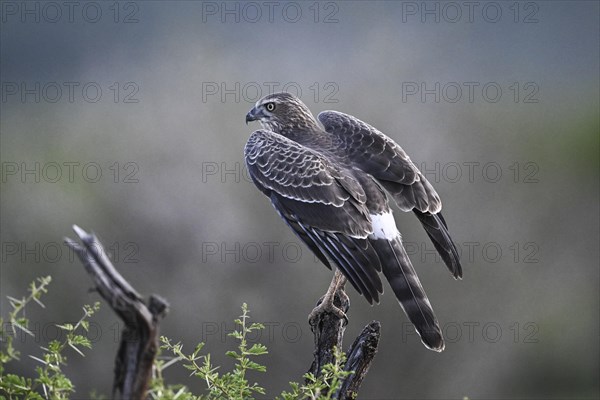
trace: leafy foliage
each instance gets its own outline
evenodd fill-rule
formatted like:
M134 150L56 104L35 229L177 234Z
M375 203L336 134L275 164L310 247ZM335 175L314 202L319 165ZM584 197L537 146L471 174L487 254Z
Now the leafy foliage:
M342 384L344 379L354 372L344 371L344 364L346 357L344 353L336 347L335 350L335 362L332 364L326 364L322 370L322 376L316 377L311 373L305 373L304 378L306 383L302 386L294 382L290 382L292 392L283 392L281 396L282 400L315 399L331 400Z
M219 373L220 367L215 366L211 363L210 354L204 355L199 355L205 344L199 343L191 354L184 354L182 343L172 344L167 337L161 337L162 345L162 350L171 352L175 357L167 362L157 361L156 374L151 392L152 399L164 399L209 400L224 399L241 400L252 399L255 393L265 395L265 390L256 383L250 384L246 376L249 371L266 372L266 367L254 361L255 357L267 354L267 348L261 344L254 344L250 347L246 339L249 333L259 330L264 329L264 325L257 323L249 323L249 311L245 302L242 306L242 315L234 321L236 325L236 330L228 335L240 341L236 351L227 351L226 355L235 359L235 364L231 372ZM330 399L341 385L344 378L352 373L343 370L345 356L342 351L336 348L336 363L324 365L322 377L315 377L311 372L304 375L306 383L302 384L290 381L291 391L282 393L277 399L288 400L321 399ZM191 375L199 377L206 383L208 394L197 396L190 393L184 385L166 386L162 377L162 371L168 367L178 362L182 363L183 367L191 371Z
M41 301L42 295L46 293L51 280L49 276L38 279L30 284L28 296L20 299L8 297L13 311L9 313L7 325L0 317L0 335L3 339L4 344L0 352L0 390L10 399L16 398L23 399L68 399L70 394L74 393L74 385L61 369L67 362L65 351L68 347L84 357L81 348L91 348L91 344L88 338L78 332L82 330L87 332L89 328L89 319L99 308L99 302L91 306L87 305L83 307L84 314L76 324L68 323L56 326L66 333L64 341L53 340L45 347L40 347L43 352L42 357L29 356L33 359L39 361L42 365L35 368L36 377L32 379L4 373L5 366L8 362L19 360L20 354L14 347L14 338L19 330L30 336L35 336L28 328L29 321L24 315L25 308L29 303L34 302L45 309L45 305ZM10 332L4 332L5 326L10 327Z
M218 367L212 364L210 354L204 355L199 355L205 343L199 343L191 354L185 354L180 343L174 344L166 337L161 337L162 349L170 352L176 357L167 364L157 365L158 379L152 389L151 394L156 391L164 391L164 387L157 386L157 382L162 382L162 371L173 363L181 361L184 368L190 370L192 375L199 377L206 382L208 392L207 396L189 397L185 398L206 399L224 399L240 400L252 398L253 393L265 394L264 388L255 383L249 384L246 375L248 371L266 372L266 367L254 361L253 358L267 353L267 348L261 344L253 344L250 348L247 339L248 334L257 330L264 329L264 325L257 323L248 324L248 311L247 304L242 305L242 315L234 321L237 329L228 335L240 341L237 350L225 353L236 361L233 371L221 374ZM152 396L156 399L161 397Z

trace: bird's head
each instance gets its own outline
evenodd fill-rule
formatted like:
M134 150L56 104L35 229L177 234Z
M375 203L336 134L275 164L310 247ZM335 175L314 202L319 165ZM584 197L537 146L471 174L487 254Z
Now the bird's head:
M319 129L316 121L307 106L299 99L295 96L285 92L281 92L268 95L259 100L246 116L246 122L259 120L263 128L286 136L290 136L301 131Z

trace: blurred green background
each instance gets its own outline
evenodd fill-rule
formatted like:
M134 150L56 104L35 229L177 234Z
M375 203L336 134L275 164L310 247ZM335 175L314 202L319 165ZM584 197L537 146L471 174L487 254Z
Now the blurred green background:
M172 304L162 332L191 349L201 339L217 364L232 365L223 354L236 343L226 337L243 301L249 304L253 319L267 323L267 331L257 339L268 346L267 374L259 378L274 395L309 369L313 345L307 317L331 277L277 216L266 198L254 188L243 168L243 145L256 125L246 127L243 117L260 95L284 88L300 96L314 113L335 108L371 123L397 141L425 173L443 199L446 221L463 254L464 280L457 282L448 274L415 217L397 212L396 220L447 338L446 350L440 354L425 350L388 289L380 305L371 307L352 290L346 345L374 318L382 322L381 347L360 394L365 399L396 398L598 398L599 357L599 3L594 1L466 2L197 2L191 1L75 2L72 10L60 3L2 1L1 66L1 314L8 314L7 295L21 296L28 282L41 275L53 275L46 309L28 309L36 337L19 340L24 360L8 368L26 374L36 363L25 355L38 355L39 346L58 334L53 324L79 319L81 305L98 300L87 274L62 243L75 223L98 234L125 277L143 294L159 293ZM72 353L67 370L77 387L77 398L87 398L92 388L109 395L120 323L106 305L94 319L94 350L84 359ZM166 378L199 389L203 386L173 366Z

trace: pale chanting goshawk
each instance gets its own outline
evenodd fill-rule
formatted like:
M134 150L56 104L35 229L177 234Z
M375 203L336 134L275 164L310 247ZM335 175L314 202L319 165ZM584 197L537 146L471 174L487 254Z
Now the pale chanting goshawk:
M319 124L305 104L295 96L287 93L274 93L259 100L246 116L246 122L259 120L263 128L252 133L245 147L245 158L249 173L256 186L268 197L279 214L297 235L326 266L331 269L329 260L334 261L344 277L337 272L323 301L313 312L331 311L343 315L333 304L334 294L347 280L370 303L377 302L384 289L379 273L383 272L396 297L426 346L437 351L443 351L444 341L435 314L405 250L386 195L386 190L403 212L412 211L418 218L453 276L458 279L462 277L462 269L456 247L450 237L446 223L440 212L442 205L438 194L400 146L382 132L352 116L334 111L323 111L318 116Z

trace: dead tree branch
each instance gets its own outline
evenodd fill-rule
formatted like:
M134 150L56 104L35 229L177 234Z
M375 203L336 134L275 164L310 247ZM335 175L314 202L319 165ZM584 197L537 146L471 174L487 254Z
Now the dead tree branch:
M333 397L340 400L355 399L377 351L380 335L380 325L379 321L373 321L366 326L346 353L345 371L354 371L343 381L341 386ZM314 359L309 372L316 376L321 376L323 366L335 362L335 348L341 349L343 344L343 338L346 327L347 321L332 313L326 312L309 321L315 341ZM347 314L350 302L342 287L335 293L334 304Z
M380 325L379 321L373 321L364 327L360 335L357 337L347 353L347 359L344 369L347 371L353 371L354 373L344 380L340 388L336 397L342 400L357 398L359 390L363 380L368 372L377 350L380 336Z
M147 390L152 376L152 366L159 347L159 319L165 315L168 305L165 300L155 295L150 296L147 306L142 298L132 286L123 278L110 261L104 248L94 234L89 234L77 226L73 226L74 230L82 244L68 238L65 239L66 244L75 251L94 282L95 288L114 311L123 320L125 327L121 336L121 341L115 364L115 375L113 385L113 398L116 394L122 399L145 399Z

